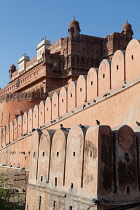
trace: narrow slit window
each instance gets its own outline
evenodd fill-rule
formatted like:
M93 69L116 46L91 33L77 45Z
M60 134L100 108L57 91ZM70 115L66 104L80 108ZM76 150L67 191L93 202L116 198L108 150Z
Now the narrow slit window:
M71 96L72 98L72 93Z
M91 85L93 85L93 81L91 81Z
M127 194L130 194L130 186L127 186Z
M82 90L82 88L80 88L80 93Z
M45 156L45 152L43 152L42 155Z
M59 156L59 152L57 152L57 158Z
M43 180L43 176L41 176L41 183Z
M105 74L103 74L103 78L105 78Z
M116 67L117 71L119 68L118 64Z
M129 154L127 153L125 153L125 158L126 162L129 162Z
M73 183L71 183L71 190L73 187Z
M134 57L132 54L132 59L133 61Z
M55 186L57 186L57 177L55 177Z
M57 201L54 201L53 206L55 210L56 202Z
M63 102L64 102L63 98L62 101Z
M39 208L37 209L41 210L41 196L39 196Z
M92 151L90 151L90 157L92 157Z
M73 156L75 156L75 152L73 152Z

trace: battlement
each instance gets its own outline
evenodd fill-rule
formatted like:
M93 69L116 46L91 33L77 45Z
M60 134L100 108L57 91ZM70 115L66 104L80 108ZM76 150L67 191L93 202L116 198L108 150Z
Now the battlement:
M71 81L67 87L62 87L60 92L55 92L51 97L47 97L46 102L41 102L39 106L37 104L32 111L32 109L28 112L24 113L24 115L7 125L4 129L13 123L18 122L15 124L21 123L21 128L19 133L17 128L15 128L20 135L19 137L25 133L31 132L33 128L36 129L41 126L50 125L54 123L70 116L89 107L96 110L101 105L97 105L97 104L107 99L111 101L111 98L117 94L121 95L126 94L130 91L130 86L137 89L139 85L140 76L139 69L140 64L139 62L140 46L140 42L137 40L132 40L128 45L126 51L116 51L112 58L112 61L104 59L100 64L99 69L91 68L86 76L80 75L77 82ZM125 123L129 124L135 127L134 124L133 119L131 119L131 123L127 119L121 124ZM40 97L36 93L31 96L34 97ZM10 134L8 142L14 141L14 138L10 139ZM127 100L123 103L128 103L128 98L123 98ZM108 106L111 110L112 102ZM134 119L136 121L138 117L135 116ZM32 125L29 123L32 118ZM2 114L0 117L0 122L2 119ZM113 126L117 126L119 124L113 124ZM136 90L135 95L136 99L137 92ZM28 95L26 92L23 96ZM132 93L130 97L134 97ZM138 83L136 87L135 83ZM112 124L110 121L108 124ZM28 128L30 124L30 129ZM131 103L133 102L131 99ZM130 109L127 110L130 111ZM93 107L98 107L94 108Z
M0 159L1 167L13 170L16 168L25 170L29 165L29 175L27 197L26 208L35 209L38 205L38 199L29 199L32 192L35 198L41 195L42 205L47 205L48 209L53 207L54 201L62 207L79 205L86 209L90 206L99 204L101 209L103 209L107 206L117 205L119 203L124 203L129 195L129 202L140 200L139 199L139 173L140 169L138 165L139 161L138 157L139 151L139 137L140 129L133 129L127 125L119 126L113 129L106 125L94 126L89 126L80 124L69 128L62 126L58 129L48 129L36 130L20 139L8 145L0 151ZM98 204L93 202L97 200ZM59 199L61 196L61 202Z
M85 209L93 204L93 197L100 202L102 199L108 201L110 206L119 203L125 203L126 199L133 201L139 199L139 191L140 187L139 178L139 135L140 131L139 126L136 128L136 120L138 125L140 121L140 102L139 98L140 80L140 41L132 39L129 43L125 51L117 50L114 54L111 60L103 59L98 68L90 68L87 75L80 75L77 81L70 81L68 85L53 93L51 97L47 97L45 101L41 101L39 105L36 105L27 112L19 116L4 127L0 129L0 162L2 167L16 167L29 169L29 176L27 202L26 209L37 209L38 201L31 202L29 194L34 193L35 197L39 196L45 206L45 195L48 201L48 209L52 208L56 201L63 208L70 206L77 206L83 204ZM0 114L0 121L2 121L2 114Z

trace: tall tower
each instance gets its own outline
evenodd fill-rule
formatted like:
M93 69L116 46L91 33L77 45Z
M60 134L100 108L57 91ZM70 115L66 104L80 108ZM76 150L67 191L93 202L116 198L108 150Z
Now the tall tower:
M68 31L70 35L71 36L75 36L79 35L79 34L81 30L79 24L79 22L74 19L74 20L70 22L70 26L68 30Z

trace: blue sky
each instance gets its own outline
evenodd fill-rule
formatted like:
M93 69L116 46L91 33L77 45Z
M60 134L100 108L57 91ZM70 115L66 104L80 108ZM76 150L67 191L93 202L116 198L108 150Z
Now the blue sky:
M140 39L140 0L119 0L115 1L111 0L85 0L87 1L81 0L0 0L0 25L1 29L0 38L0 87L2 88L7 85L10 80L8 72L10 64L14 64L18 67L17 63L20 57L25 53L32 58L36 55L36 45L40 42L44 36L53 43L62 37L66 37L68 33L69 22L75 18L80 22L81 32L83 34L91 35L95 36L104 37L108 35L113 32L121 32L123 24L127 21L132 24L133 29L134 33L134 38Z

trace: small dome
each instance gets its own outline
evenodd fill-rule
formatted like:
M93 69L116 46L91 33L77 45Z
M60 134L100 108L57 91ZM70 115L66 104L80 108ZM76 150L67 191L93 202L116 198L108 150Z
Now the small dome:
M127 24L126 22L123 26L123 29L127 29L132 30L132 25L131 24L127 22Z
M79 22L74 19L74 20L70 22L70 28L75 28L80 30Z
M16 71L16 67L13 63L10 67L10 71L13 71L11 72Z
M81 31L80 27L79 22L74 19L74 20L70 22L70 26L68 30L68 31L70 34L71 36L73 33L74 37L75 35L79 35L80 31Z
M127 22L127 23L124 24L122 28L122 33L125 34L132 36L133 34L132 25L131 24Z

